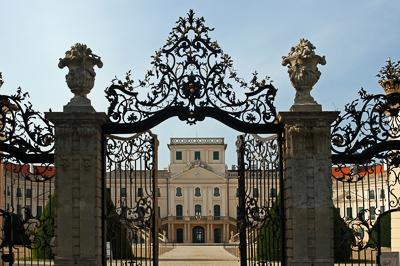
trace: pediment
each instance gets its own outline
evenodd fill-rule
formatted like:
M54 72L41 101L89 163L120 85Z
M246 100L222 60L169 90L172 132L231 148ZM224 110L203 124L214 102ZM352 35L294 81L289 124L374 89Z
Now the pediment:
M224 183L226 182L226 178L215 173L214 172L199 166L196 166L174 176L170 179L171 184L172 183Z

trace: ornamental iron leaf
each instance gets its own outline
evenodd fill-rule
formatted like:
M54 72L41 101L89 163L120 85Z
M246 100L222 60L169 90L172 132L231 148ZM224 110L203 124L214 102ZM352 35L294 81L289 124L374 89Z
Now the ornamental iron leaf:
M152 56L152 69L146 73L144 78L135 86L130 70L124 80L113 79L111 86L105 90L109 103L108 114L112 123L123 124L129 124L149 121L153 119L159 122L173 116L177 116L189 124L194 124L198 121L202 121L208 115L224 122L228 120L250 124L274 124L276 120L276 111L273 103L277 89L272 85L269 76L259 81L257 72L254 72L252 80L248 83L238 76L234 69L231 57L224 53L216 41L212 41L208 34L214 29L206 27L204 17L196 18L192 9L186 18L180 17L171 32L164 46ZM241 90L234 91L234 86L238 86ZM147 130L150 126L142 129Z

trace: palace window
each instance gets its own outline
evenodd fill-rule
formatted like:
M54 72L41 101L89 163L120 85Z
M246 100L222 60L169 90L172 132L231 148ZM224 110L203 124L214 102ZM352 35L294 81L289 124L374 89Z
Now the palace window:
M143 188L139 187L138 190L138 194L137 192L138 195L136 196L141 197L143 197Z
M369 190L369 199L375 199L375 190Z
M349 219L353 217L352 214L352 207L347 207L346 210L346 217L349 218Z
M42 206L37 206L37 218L40 218L42 215Z
M270 195L268 196L272 197L276 197L277 195L277 193L276 188L271 188L270 191Z
M213 160L219 160L220 159L219 152L220 151L213 151Z
M201 191L199 187L196 187L195 190L195 195L196 197L200 197L201 195Z
M27 198L31 198L32 196L32 189L30 188L26 188L25 193L25 197Z
M254 187L256 188L253 188L253 197L259 197L259 193L258 188Z
M199 155L201 155L200 152L201 151L195 151L194 154L194 160L200 160L201 158L201 156Z
M176 151L176 160L182 160L182 151Z
M217 187L215 187L214 190L214 196L219 197L220 195L220 189Z
M176 218L178 219L182 219L183 215L183 206L179 204L177 205L176 206Z
M195 206L195 215L201 216L202 214L202 206L198 204L196 205Z
M126 188L120 188L120 197L126 197Z
M161 195L160 188L158 187L156 191L157 191L156 194L157 197L160 197Z
M376 207L372 206L370 208L370 220L375 220L375 215Z
M181 197L182 195L182 188L181 187L177 187L176 190L176 195L177 197Z
M7 186L7 196L10 196L11 195L11 191L10 186Z
M17 191L16 195L17 193L17 197L22 197L22 192L21 188L20 189L18 186Z
M385 199L385 191L386 190L382 189L380 191L380 199Z
M215 219L219 219L220 217L220 205L214 205L214 217Z

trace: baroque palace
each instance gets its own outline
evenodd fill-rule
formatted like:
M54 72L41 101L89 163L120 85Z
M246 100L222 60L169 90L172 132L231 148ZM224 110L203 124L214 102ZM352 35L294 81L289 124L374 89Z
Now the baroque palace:
M168 171L159 176L158 183L160 192L158 204L160 209L161 225L163 229L167 231L169 240L178 243L216 243L227 242L236 230L237 200L237 171L227 171L225 163L225 153L226 145L223 138L172 138L168 146L170 151L170 163Z

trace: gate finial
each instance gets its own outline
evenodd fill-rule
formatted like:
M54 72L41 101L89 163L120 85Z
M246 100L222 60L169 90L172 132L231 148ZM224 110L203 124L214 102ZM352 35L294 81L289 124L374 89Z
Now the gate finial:
M317 64L325 65L326 63L325 56L321 56L314 54L315 46L308 40L302 38L296 46L292 47L288 55L283 57L282 66L288 66L288 71L291 83L296 90L296 95L294 100L294 104L291 108L292 111L296 110L301 111L319 111L323 109L321 107L310 94L313 87L319 79L321 73L318 69Z
M385 92L387 95L393 93L399 93L400 91L400 61L395 62L390 59L392 58L388 58L386 62L387 62L385 66L381 68L381 69L377 75L380 78L378 82L383 87Z
M68 86L74 94L74 96L70 101L67 106L69 107L76 106L91 106L90 101L87 96L92 88L93 88L96 74L94 70L94 66L101 68L103 64L99 56L92 53L91 49L84 44L78 43L72 46L70 50L66 51L65 57L61 59L58 65L61 69L66 66L70 69L66 77L66 81Z

